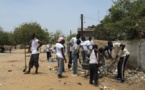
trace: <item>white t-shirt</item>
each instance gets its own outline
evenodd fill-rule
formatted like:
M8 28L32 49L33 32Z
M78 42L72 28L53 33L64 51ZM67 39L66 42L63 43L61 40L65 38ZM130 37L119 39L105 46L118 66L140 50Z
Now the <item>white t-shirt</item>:
M62 54L61 49L62 47L64 50L64 46L60 43L56 43L55 46L56 52L56 56L60 58L64 58Z
M91 40L87 40L87 44L88 44L90 50L94 48L93 47L94 44L92 40L90 41Z
M124 48L123 52L122 49L121 51L122 47L120 47L121 43L116 42L114 43L113 44L112 56L115 57L117 55L121 57L125 56L130 54L126 48Z
M46 51L49 52L52 50L51 45L49 44L47 45L46 46Z
M72 54L77 54L79 50L79 48L80 46L75 43L72 48Z
M72 48L74 44L75 44L77 40L76 37L72 37L69 43L71 44L70 49L68 50L72 51Z
M32 54L38 54L39 52L37 49L39 45L38 41L40 41L36 38L34 38L31 43L31 48Z
M98 64L98 52L97 54L97 58L93 49L90 56L90 60L89 63L92 64Z
M88 42L86 41L82 41L81 44L82 48L83 46L84 51L88 51L88 47L86 46L88 46Z

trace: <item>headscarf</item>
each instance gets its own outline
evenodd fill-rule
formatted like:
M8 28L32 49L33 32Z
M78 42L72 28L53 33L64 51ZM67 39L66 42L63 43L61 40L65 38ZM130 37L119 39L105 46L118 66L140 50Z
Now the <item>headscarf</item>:
M63 37L59 37L57 41L58 43L62 41L63 40L65 39Z

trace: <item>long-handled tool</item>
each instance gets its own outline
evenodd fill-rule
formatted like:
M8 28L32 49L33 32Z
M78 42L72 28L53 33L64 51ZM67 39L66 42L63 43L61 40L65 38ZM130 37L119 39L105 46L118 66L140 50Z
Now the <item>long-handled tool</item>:
M26 48L24 48L24 52L25 64L25 69L22 71L25 72L27 68L26 61Z
M113 61L107 69L108 72L110 68L115 64L117 60L115 59L113 59Z

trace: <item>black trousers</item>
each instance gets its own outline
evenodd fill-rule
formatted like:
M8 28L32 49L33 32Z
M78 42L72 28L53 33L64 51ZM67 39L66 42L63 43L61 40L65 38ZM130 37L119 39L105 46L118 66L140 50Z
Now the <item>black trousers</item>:
M124 57L120 57L117 68L118 68L118 73L117 78L120 78L123 83L124 79L124 75L125 67L129 57L129 55L128 55Z
M51 56L51 52L47 52L47 59L48 61Z
M29 67L32 68L33 66L38 67L39 67L39 63L38 62L39 58L39 54L31 54L30 60L29 63Z
M72 53L73 52L69 51L69 57L68 68L71 68L72 64Z
M93 80L96 85L98 82L99 75L98 74L98 70L99 66L96 64L91 64L89 65L90 71L90 83L93 83Z

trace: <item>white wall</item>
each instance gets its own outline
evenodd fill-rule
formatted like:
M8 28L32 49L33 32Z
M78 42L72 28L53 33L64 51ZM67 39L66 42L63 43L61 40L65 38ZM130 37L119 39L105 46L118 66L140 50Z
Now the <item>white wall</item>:
M142 70L145 71L145 39L141 39L137 40L125 41L118 41L126 45L126 47L130 53L130 56L128 61L127 64L132 67L137 68L138 66L141 67Z

